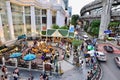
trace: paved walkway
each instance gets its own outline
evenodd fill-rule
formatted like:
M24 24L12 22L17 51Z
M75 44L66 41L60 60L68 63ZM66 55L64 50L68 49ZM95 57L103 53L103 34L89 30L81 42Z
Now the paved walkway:
M85 63L82 71L80 67L76 67L69 62L68 62L64 60L59 62L61 62L61 67L64 72L65 73L61 76L57 76L53 75L50 77L50 80L86 80L87 72L87 71L91 69L85 67ZM18 68L20 69L20 75L21 79L19 80L28 80L29 76L30 78L30 74L31 72L34 77L34 80L39 80L39 76L41 72L42 73L43 72L38 70L38 71L31 70ZM9 76L12 76L12 72L14 71L14 68L12 67L10 68L9 66L8 71L11 72L11 75ZM10 77L9 80L14 80L12 79L14 78ZM68 59L68 61L71 60L73 59Z
M66 61L64 60L60 61L62 70L63 70L64 74L62 76L58 76L52 75L52 77L50 77L50 80L86 80L87 72L87 71L91 70L90 69L86 67L85 60L84 62L83 69L82 71L80 67L76 67L76 66L72 64L73 59L73 55L71 55L69 59ZM29 70L25 69L27 70L19 68L20 70L20 76L25 79L20 79L22 80L28 80L29 75L31 72L34 77L34 80L39 80L39 76L41 72L42 73L43 72L39 70L37 71L33 70ZM56 48L59 52L61 55L63 51L64 50L57 47ZM8 67L8 71L11 72L11 75L12 73L14 70L14 68L13 67L9 68ZM32 45L32 42L29 42L29 45ZM11 77L9 80L13 80ZM65 44L63 47L65 48Z

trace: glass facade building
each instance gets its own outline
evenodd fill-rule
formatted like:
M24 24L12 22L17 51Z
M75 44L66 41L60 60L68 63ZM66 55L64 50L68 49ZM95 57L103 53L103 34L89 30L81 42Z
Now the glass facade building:
M13 40L17 38L18 36L23 34L35 36L39 34L40 36L41 30L46 30L47 28L51 28L52 24L56 24L60 26L64 26L65 24L64 20L66 16L65 8L65 4L63 0L0 0L0 29L2 32L2 34L0 34L0 40L3 42L10 40ZM60 17L61 19L61 20L59 19ZM58 5L60 6L55 6Z

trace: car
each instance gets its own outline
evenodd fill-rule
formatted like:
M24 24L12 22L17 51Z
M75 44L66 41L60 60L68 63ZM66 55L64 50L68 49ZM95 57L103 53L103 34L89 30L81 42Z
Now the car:
M100 61L107 61L107 57L106 56L103 52L97 51L95 52L96 58Z
M114 57L115 62L120 69L120 57L116 57L118 56Z
M114 51L114 49L110 46L106 45L105 47L104 45L104 49L109 53L113 53Z
M83 35L83 40L85 41L89 39L90 38L86 35Z

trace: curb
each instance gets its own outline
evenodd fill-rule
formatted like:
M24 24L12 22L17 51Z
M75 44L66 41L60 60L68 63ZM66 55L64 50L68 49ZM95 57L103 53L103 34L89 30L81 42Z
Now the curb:
M101 72L100 75L101 73L99 80L102 80L103 75L103 71L100 65L99 66L101 70Z

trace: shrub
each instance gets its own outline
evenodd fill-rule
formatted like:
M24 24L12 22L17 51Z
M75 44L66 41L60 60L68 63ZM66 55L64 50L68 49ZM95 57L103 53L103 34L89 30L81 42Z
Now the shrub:
M59 26L55 24L53 24L52 27L52 29L59 29Z
M69 29L68 26L63 26L58 29L64 29L68 30Z

